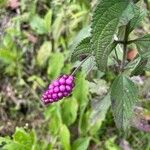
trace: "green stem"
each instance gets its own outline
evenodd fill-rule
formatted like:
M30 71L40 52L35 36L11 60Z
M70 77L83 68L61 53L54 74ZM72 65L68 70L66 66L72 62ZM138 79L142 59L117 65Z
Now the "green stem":
M86 57L80 64L71 74L72 76L76 74L76 73L80 68L85 61L90 57L92 56L90 55Z
M123 58L120 69L122 73L123 69L124 71L125 62L127 58L127 51L128 53L127 48L128 42L129 30L130 22L126 25L125 32L124 40L123 47Z

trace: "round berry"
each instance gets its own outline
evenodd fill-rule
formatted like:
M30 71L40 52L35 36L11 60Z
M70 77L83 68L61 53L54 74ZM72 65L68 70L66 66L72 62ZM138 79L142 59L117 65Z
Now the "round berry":
M60 99L63 98L63 93L59 92L58 95L58 96Z
M66 84L71 85L72 84L72 80L68 78L66 81Z
M58 98L56 93L52 94L53 101L54 100L56 100Z
M63 93L65 97L69 95L69 93L67 92L65 92Z
M60 84L65 84L65 79L64 78L60 78L59 81Z
M48 98L46 97L48 96L44 94L42 97L44 99Z
M67 78L73 81L74 79L75 78L71 75Z
M68 77L68 75L63 75L62 77L65 79L69 78Z
M61 92L64 92L65 90L65 86L63 85L62 84L59 88Z
M53 98L52 97L50 94L46 97L49 99Z
M43 104L48 104L49 102L49 100L47 99L45 100L41 100L45 103Z
M59 82L57 80L53 82L54 87L55 86L59 86Z
M57 85L54 89L54 92L57 93L59 92L59 87Z
M51 83L49 86L49 89L53 89L54 87Z
M70 86L66 85L66 90L69 92L71 92L72 88Z
M52 94L53 93L53 89L48 90L48 93L46 94Z
M71 85L72 89L73 88L75 87L75 83L73 82Z

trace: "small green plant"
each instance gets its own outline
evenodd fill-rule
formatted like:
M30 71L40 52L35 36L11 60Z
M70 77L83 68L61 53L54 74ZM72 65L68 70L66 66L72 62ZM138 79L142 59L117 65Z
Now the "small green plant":
M96 63L97 69L102 72L106 73L110 70L116 74L116 78L112 84L110 92L111 98L111 102L112 110L116 124L119 129L127 130L130 126L130 122L133 116L134 109L136 105L139 100L138 95L138 89L134 82L129 78L135 75L142 73L148 67L146 67L150 59L150 49L149 45L150 39L150 35L148 34L140 38L135 39L129 38L132 32L140 23L146 14L139 6L137 2L129 0L121 1L123 0L102 0L97 2L98 3L93 13L92 21L90 27L90 36L83 38L75 47L72 53L72 60L76 60L82 56L93 57ZM128 47L136 45L139 54L134 60L129 62L127 59ZM108 63L112 57L116 61L112 64ZM120 57L118 53L122 53Z

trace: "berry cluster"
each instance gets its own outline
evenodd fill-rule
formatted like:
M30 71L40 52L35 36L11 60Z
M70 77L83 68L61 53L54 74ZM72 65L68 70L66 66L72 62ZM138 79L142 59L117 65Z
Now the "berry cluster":
M70 95L75 85L74 80L75 80L74 76L70 75L64 75L60 77L56 80L51 83L53 84L50 84L48 90L44 93L42 97L42 102L43 100L44 104L47 104L55 102L63 98L64 97L66 97Z

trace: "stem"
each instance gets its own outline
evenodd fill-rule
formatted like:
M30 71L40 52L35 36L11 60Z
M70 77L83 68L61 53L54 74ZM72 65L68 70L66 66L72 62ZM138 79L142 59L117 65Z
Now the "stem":
M128 42L129 30L130 22L126 25L125 32L124 40L123 47L123 58L120 69L122 72L124 70L125 62L127 58L127 48Z
M148 2L148 0L144 0L144 1L146 5L147 10L150 10L149 0Z
M119 59L116 48L115 47L115 51L116 59L119 65Z
M92 56L90 55L86 57L80 64L71 74L72 76L75 75L75 74L80 68L85 61L90 57Z

